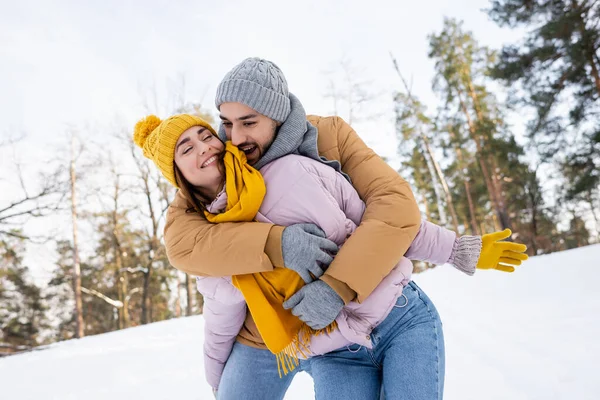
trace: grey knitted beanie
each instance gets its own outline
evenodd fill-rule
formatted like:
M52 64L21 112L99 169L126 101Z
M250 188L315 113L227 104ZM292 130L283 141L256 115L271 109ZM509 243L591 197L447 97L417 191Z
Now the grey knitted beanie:
M228 102L234 102L241 103L278 122L284 122L287 118L291 109L287 82L280 68L270 61L258 58L247 58L228 72L217 88L215 103L218 110L221 104Z

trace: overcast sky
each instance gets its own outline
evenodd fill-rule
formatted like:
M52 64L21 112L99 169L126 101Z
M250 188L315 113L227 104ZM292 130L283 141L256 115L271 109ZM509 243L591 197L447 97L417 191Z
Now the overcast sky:
M430 105L434 99L430 89L433 67L427 56L427 34L441 30L443 15L464 19L467 26L483 44L497 47L517 34L496 27L481 10L489 5L484 0L407 2L399 1L335 1L313 0L293 2L271 1L122 1L110 0L99 2L63 1L26 1L3 1L0 22L0 115L3 136L10 131L23 130L30 136L46 138L64 130L65 124L79 124L113 119L118 113L130 124L144 115L140 93L155 85L160 96L168 82L177 82L182 75L186 82L186 99L212 106L217 84L230 68L247 56L259 56L276 62L285 73L291 90L301 99L309 113L327 114L333 110L331 102L324 98L327 81L325 74L344 55L365 72L364 76L373 81L373 88L390 92L389 82L398 83L389 59L389 51L396 56L405 75L413 77L415 93ZM161 105L167 100L158 98Z

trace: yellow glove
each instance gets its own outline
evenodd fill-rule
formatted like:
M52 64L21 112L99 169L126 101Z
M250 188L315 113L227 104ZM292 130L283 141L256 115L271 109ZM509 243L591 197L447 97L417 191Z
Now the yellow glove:
M477 269L494 269L506 272L514 272L515 266L519 266L524 261L528 259L527 254L524 254L527 248L524 244L508 242L499 242L500 240L508 238L512 233L510 229L506 229L503 231L496 232L489 234L482 235L482 250L476 266Z

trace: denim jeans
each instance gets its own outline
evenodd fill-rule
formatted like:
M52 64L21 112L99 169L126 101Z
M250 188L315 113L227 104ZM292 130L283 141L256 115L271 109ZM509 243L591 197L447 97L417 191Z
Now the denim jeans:
M314 379L316 399L355 399L365 400L385 398L385 400L403 399L410 400L434 400L443 398L443 393L445 366L445 353L441 320L432 302L415 283L411 282L404 290L395 307L384 321L373 330L370 336L374 348L369 349L355 345L309 359L304 367Z
M258 349L236 343L225 367L219 387L218 399L223 400L275 400L283 398L295 374L303 369L313 377L316 399L370 400L383 398L387 400L402 399L429 400L442 399L443 394L445 359L442 325L438 314L432 302L416 284L411 282L404 290L389 316L369 334L374 348L369 349L355 345L301 361L297 369L280 379L274 355L267 350Z
M296 373L301 371L306 362L300 359L300 364L295 370L280 378L275 355L268 350L255 348L236 342L226 364L221 378L217 395L217 400L279 400L283 398Z

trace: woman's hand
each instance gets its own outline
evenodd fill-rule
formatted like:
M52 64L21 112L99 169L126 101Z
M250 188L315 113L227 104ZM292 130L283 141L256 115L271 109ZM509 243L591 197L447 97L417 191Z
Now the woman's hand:
M506 229L503 231L496 232L489 234L482 235L482 250L476 266L477 269L494 269L505 272L514 272L515 266L519 266L524 261L528 259L527 254L523 254L528 248L523 244L508 242L499 242L509 237L512 233L510 229Z

